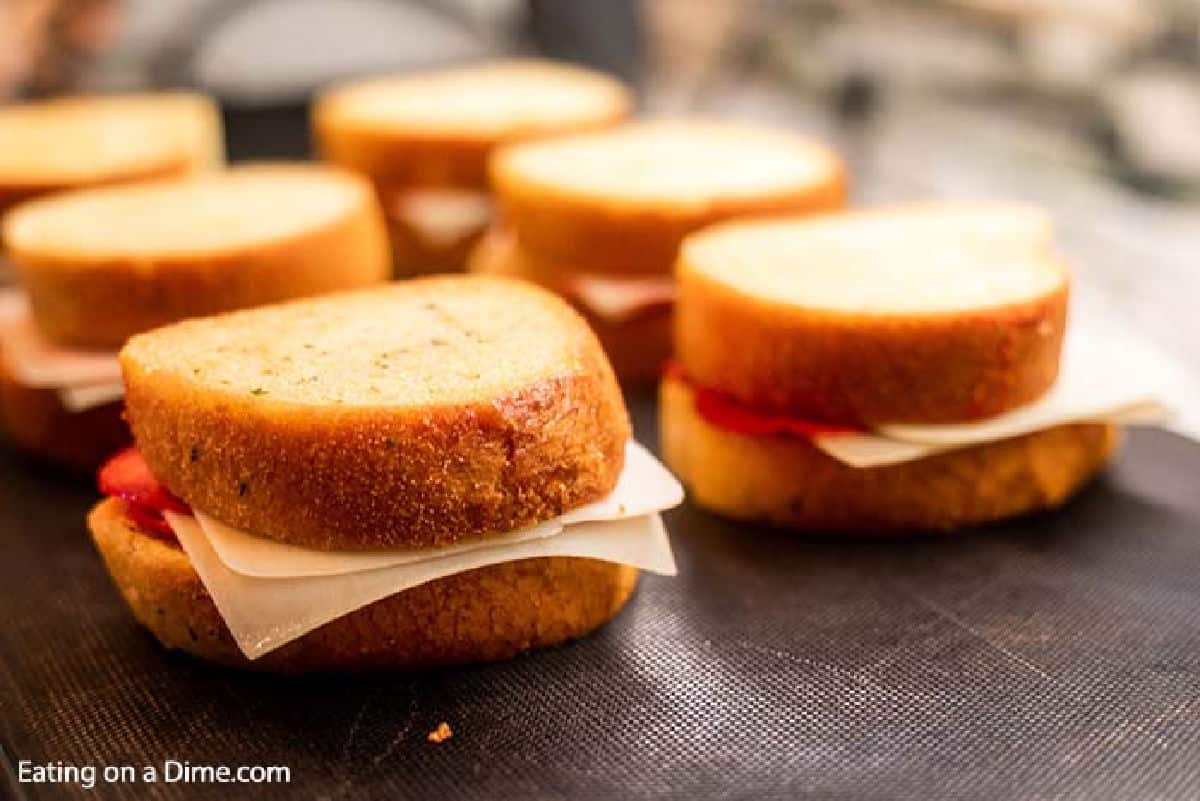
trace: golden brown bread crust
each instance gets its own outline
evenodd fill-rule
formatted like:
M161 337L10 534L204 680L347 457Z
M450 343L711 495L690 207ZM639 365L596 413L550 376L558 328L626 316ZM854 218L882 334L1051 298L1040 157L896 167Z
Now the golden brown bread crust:
M242 655L185 553L175 545L143 533L124 513L124 502L109 498L93 508L87 520L94 541L134 617L164 645L219 664L276 672L403 670L505 659L531 649L558 645L591 632L617 614L634 591L639 573L635 568L586 559L566 558L530 559L491 566L437 580L397 594L331 622L297 640L252 662Z
M845 206L847 192L845 171L834 154L827 154L826 171L819 177L812 177L783 189L775 188L756 194L731 194L701 201L687 194L674 201L649 202L581 192L573 188L553 186L539 180L530 180L514 163L519 161L521 145L499 150L490 162L490 177L502 220L514 231L523 248L542 260L583 272L643 274L669 274L685 236L718 222L745 217L767 217L835 210ZM630 136L634 126L614 130L613 137ZM653 135L655 123L642 124ZM677 135L686 136L688 131L681 129ZM796 144L809 145L798 138Z
M78 472L92 472L108 457L131 442L131 436L122 416L122 405L117 401L80 412L66 410L54 389L34 388L23 385L13 376L4 360L0 358L0 416L5 436L14 444L36 457Z
M803 439L794 437L750 437L713 426L696 413L692 390L677 379L664 379L659 397L664 460L686 485L693 502L730 518L764 521L804 530L882 533L916 530L951 530L1060 506L1085 484L1113 455L1119 443L1119 430L1108 424L1066 425L1007 440L937 454L918 461L862 470L843 464Z
M546 62L516 60L403 77L396 92L417 82L455 80L455 74L470 85L508 75L511 92L544 70L553 75L578 73L583 83L579 90L598 94L594 103L575 118L544 119L533 110L531 118L495 126L482 115L478 126L440 126L431 118L420 118L416 123L365 121L344 114L343 106L357 102L353 97L362 84L354 81L323 94L313 106L312 125L316 147L322 159L363 173L378 181L406 187L452 187L486 189L488 183L487 160L496 147L508 143L600 129L614 125L629 117L633 104L631 96L619 83L589 70ZM513 105L519 109L523 104L518 93Z
M428 298L490 283L514 305L526 299L547 311L556 326L546 335L563 338L564 357L542 378L495 395L439 405L273 405L250 390L231 391L146 365L138 355L148 353L160 331L135 340L122 352L127 414L137 445L160 480L187 502L227 524L283 542L323 549L364 549L445 544L475 535L513 531L606 496L617 483L631 429L620 389L598 341L577 314L554 296L515 282L472 278L442 277L416 280L368 293L383 298L402 292Z
M66 190L96 188L137 181L177 178L186 177L198 168L191 160L182 158L171 163L150 165L134 171L105 176L101 179L67 187L52 183L44 184L27 184L19 186L0 186L0 216L22 202Z
M163 152L152 147L137 164L109 165L106 170L93 161L84 172L69 179L63 175L26 175L20 178L9 176L0 178L0 215L19 202L61 191L106 186L128 182L184 176L198 171L219 167L224 161L224 144L221 117L216 103L207 96L186 92L149 92L112 95L67 96L10 107L18 116L44 108L51 114L78 114L86 137L90 115L119 112L123 118L129 115L165 118L172 115L178 116L183 139L173 151ZM37 127L36 117L30 122Z
M1055 383L1066 322L1068 289L1065 283L1056 291L1032 301L995 308L940 314L893 316L829 312L764 303L688 269L682 260L677 272L678 294L675 324L675 352L686 373L699 384L722 391L751 406L786 412L809 419L848 424L911 422L939 423L987 419L1037 399Z
M382 214L367 183L363 181L360 204L338 220L295 236L251 247L211 254L164 255L153 258L91 259L85 253L59 252L9 241L10 257L22 281L40 330L50 339L63 345L98 348L120 347L130 336L174 321L373 284L385 280L391 270Z
M519 249L512 234L493 228L486 233L472 251L468 260L468 271L479 274L506 276L534 282L549 289L566 295L597 335L623 387L627 389L652 387L657 381L664 363L670 358L673 312L670 306L647 309L626 320L614 321L599 316L564 293L563 281L568 275L538 265Z
M414 187L446 187L482 189L488 187L488 160L495 148L505 143L450 135L421 137L397 131L342 129L318 103L313 119L317 147L322 160L354 170L390 184ZM584 132L620 123L628 114L627 109L615 109L611 117L560 128L554 131L534 133L531 138ZM522 136L511 141L522 141Z
M660 307L647 310L627 320L612 322L585 311L584 315L596 333L625 389L646 389L654 386L671 354L671 334L673 314L669 307Z
M653 211L572 202L571 196L550 194L535 186L526 187L517 180L493 179L503 219L516 230L523 245L546 260L558 260L581 271L638 274L669 274L681 242L687 235L714 223L747 216L763 217L833 210L844 206L846 194L844 179L840 171L832 182L769 197L732 199L696 208Z

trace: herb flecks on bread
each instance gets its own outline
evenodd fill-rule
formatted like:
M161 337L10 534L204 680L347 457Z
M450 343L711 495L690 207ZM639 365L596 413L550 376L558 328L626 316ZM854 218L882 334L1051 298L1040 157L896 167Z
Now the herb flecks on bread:
M1069 285L1067 269L1051 249L1049 223L1044 214L1021 206L931 204L858 212L837 216L732 224L698 234L684 242L677 269L676 354L690 378L750 405L820 421L858 425L897 422L941 423L985 419L1033 401L1054 385L1065 328Z
M443 277L186 322L133 338L121 354L129 419L137 443L156 475L186 502L228 524L280 541L326 549L361 549L445 544L470 536L511 531L555 516L608 494L620 473L630 428L618 385L597 341L582 319L556 296L529 285L500 279Z

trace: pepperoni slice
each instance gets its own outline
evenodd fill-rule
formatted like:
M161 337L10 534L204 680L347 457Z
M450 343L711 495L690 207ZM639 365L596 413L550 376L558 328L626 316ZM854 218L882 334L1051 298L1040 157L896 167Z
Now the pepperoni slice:
M157 531L171 532L161 514L165 511L190 513L190 508L181 500L172 494L153 474L140 452L133 446L116 454L103 465L98 474L98 484L100 491L106 495L126 500L131 508L131 517L135 517L135 522L143 523Z
M685 382L693 389L696 411L705 421L717 427L736 433L752 436L765 436L782 435L811 439L819 435L860 433L859 429L800 418L747 405L719 391L698 385L688 377L679 363L672 361L663 369L666 377Z
M159 539L173 543L177 542L174 532L161 511L127 502L125 509L125 513L141 532L149 534Z

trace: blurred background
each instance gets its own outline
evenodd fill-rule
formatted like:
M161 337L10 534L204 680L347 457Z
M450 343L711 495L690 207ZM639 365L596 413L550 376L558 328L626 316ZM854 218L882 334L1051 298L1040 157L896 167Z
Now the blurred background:
M829 140L847 158L859 204L939 196L1019 198L1047 205L1057 215L1060 241L1076 272L1077 296L1130 322L1200 370L1200 213L1200 0L550 0L0 0L0 99L31 98L67 92L191 86L217 95L224 107L232 158L307 155L307 104L315 89L347 76L438 66L500 54L535 53L591 64L617 74L638 87L645 112L715 114L774 122Z

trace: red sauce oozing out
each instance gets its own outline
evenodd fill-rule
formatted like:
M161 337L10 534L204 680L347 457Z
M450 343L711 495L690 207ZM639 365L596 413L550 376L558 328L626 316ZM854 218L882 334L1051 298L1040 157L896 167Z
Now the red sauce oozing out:
M98 471L98 487L103 494L126 501L128 516L142 528L153 533L173 540L174 536L163 514L168 511L190 514L190 508L181 500L175 496L154 476L144 458L135 447L130 447L111 457Z
M743 403L717 390L699 385L689 378L679 363L672 360L664 369L664 376L689 384L694 394L696 411L704 420L712 425L732 432L750 436L768 436L777 435L792 436L809 439L819 435L861 433L861 429L800 418L778 412L757 408Z

